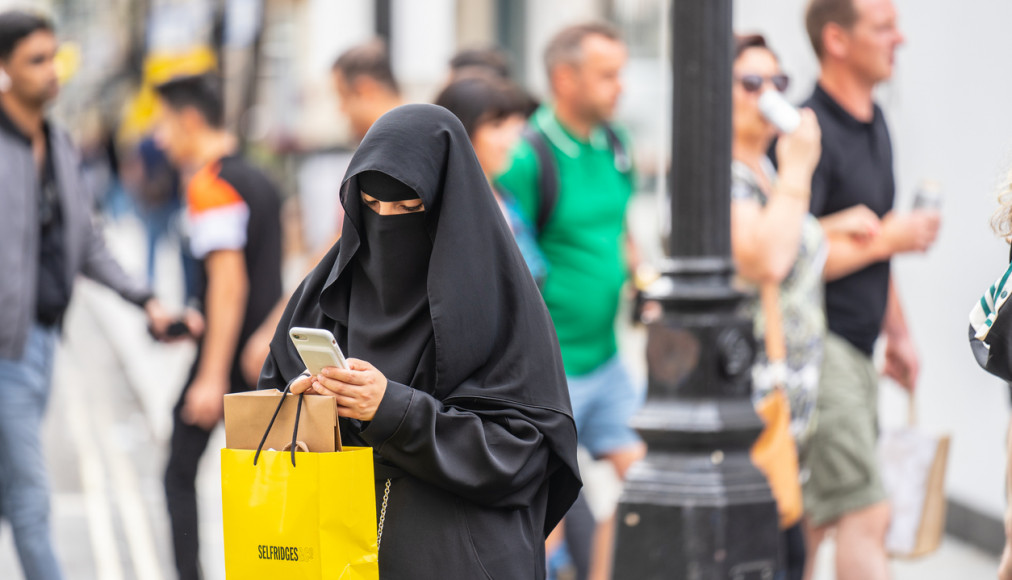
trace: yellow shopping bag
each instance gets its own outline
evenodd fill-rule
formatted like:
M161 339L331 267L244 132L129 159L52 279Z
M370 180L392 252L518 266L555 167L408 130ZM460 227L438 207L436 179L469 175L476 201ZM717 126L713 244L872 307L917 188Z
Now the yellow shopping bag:
M294 452L307 446L296 436L304 434L308 440L323 440L325 448L333 449L337 416L334 408L331 419L322 419L328 412L318 413L308 432L299 427L306 396L289 395L287 387L279 396L265 397L252 393L228 396L244 398L247 404L263 409L262 417L271 417L257 449L221 449L221 466L225 563L227 580L378 580L378 546L372 448L346 447L336 452ZM295 408L290 451L261 450L271 434L285 401L293 401ZM226 412L226 430L249 429L249 422L259 422L258 413L251 415ZM232 408L238 408L234 398Z
M226 449L221 450L221 469L226 577L230 580L293 579L320 580L378 580L377 537L372 449L347 447L340 453L296 453L296 466L292 465L289 452L263 451L254 466L255 451Z

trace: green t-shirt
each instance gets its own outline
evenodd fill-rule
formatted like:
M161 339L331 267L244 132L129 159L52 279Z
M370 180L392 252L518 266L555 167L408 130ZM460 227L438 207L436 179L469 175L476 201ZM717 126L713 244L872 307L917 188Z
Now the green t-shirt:
M617 354L615 327L621 289L628 275L624 250L626 209L633 191L634 175L618 170L605 130L601 128L595 129L587 143L575 138L559 122L550 108L543 106L531 117L531 123L545 135L556 162L559 185L558 200L547 224L539 237L539 244L548 264L548 273L541 290L555 326L567 375L578 376L592 372ZM535 223L539 204L539 171L537 155L530 144L523 139L514 150L511 166L497 181L502 188L514 197L521 211L530 223Z

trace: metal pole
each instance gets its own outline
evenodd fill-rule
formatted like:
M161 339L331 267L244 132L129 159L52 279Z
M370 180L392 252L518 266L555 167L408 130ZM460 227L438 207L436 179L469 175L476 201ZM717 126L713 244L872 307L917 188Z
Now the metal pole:
M374 5L374 25L376 36L383 39L387 44L388 51L392 54L392 0L375 0Z
M256 103L257 91L260 86L260 77L263 54L263 46L267 17L267 0L259 0L257 8L258 12L258 17L252 44L249 48L249 54L243 82L242 92L238 115L236 117L236 133L239 139L239 146L241 151L248 152L249 136L253 121L249 115Z
M750 369L756 352L751 321L737 314L743 295L732 286L734 268L730 253L730 217L732 0L673 0L671 37L673 84L670 258L664 268L664 274L647 295L663 307L663 316L647 325L648 402L631 422L649 446L647 457L630 471L618 509L613 579L618 580L647 580L772 579L776 570L779 532L776 505L763 475L750 463L749 450L763 427L752 406Z

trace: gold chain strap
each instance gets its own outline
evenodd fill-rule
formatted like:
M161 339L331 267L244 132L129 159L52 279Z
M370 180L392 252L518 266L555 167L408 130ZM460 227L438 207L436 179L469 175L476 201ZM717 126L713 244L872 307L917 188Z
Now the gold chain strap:
M391 483L391 479L386 479L385 488L378 522L377 543L377 550L380 547L382 539L385 518L388 502Z

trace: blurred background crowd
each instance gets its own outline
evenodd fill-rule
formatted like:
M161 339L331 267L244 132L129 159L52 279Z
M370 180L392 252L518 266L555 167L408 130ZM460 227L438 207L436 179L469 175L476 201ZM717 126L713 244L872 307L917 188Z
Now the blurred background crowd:
M616 118L635 153L636 186L628 227L645 263L660 263L666 223L666 175L670 145L669 1L663 0L426 0L40 0L33 2L0 0L0 10L24 6L53 15L60 43L58 65L62 89L52 115L70 130L81 152L86 180L108 231L110 248L129 270L146 279L170 310L184 307L194 267L183 255L182 188L189 175L178 175L152 137L158 116L155 87L175 77L219 70L224 81L225 125L238 139L238 147L280 185L286 289L291 287L339 232L340 210L337 190L350 156L371 121L398 103L453 100L442 88L477 61L524 89L506 107L527 114L549 93L542 57L546 43L562 26L592 20L610 22L620 33L628 52ZM893 264L922 363L918 402L922 426L954 435L947 481L950 533L972 547L965 553L942 553L954 567L978 565L988 571L1004 544L1004 435L1008 420L1008 392L977 369L965 348L966 313L1008 252L986 226L1012 161L1012 116L1005 101L1012 88L1004 41L1012 6L1000 0L969 0L958 5L940 0L895 0L906 42L899 52L894 75L875 94L889 121L895 155L896 208L909 209L918 183L928 180L941 184L945 228L927 259L898 258ZM89 301L91 316L68 317L70 344L87 342L88 332L101 332L114 355L113 372L128 385L151 445L163 446L171 427L169 411L194 353L189 345L158 345L142 331L128 330L141 316L96 287L86 287L78 301ZM762 32L792 80L785 94L795 103L807 98L820 71L803 28L805 0L737 1L734 6L735 32ZM170 577L166 548L157 547L154 567L120 567L112 557L81 557L91 563L67 573L71 578ZM144 451L127 449L141 473L139 505L159 521L165 518L159 506L161 457L157 453L146 477ZM610 470L587 462L586 478L594 511L606 513L617 497L618 484ZM392 77L357 83L341 74L356 68L355 51L386 51ZM620 350L635 377L643 377L642 333L623 324L619 334ZM202 476L207 498L205 562L216 563L221 550L214 542L214 468ZM882 423L895 426L906 422L906 402L899 390L890 385L880 391ZM0 555L0 577L17 574L16 559L7 547ZM69 445L65 435L50 435L51 446ZM57 501L57 517L75 510ZM72 388L57 381L57 398ZM1 529L0 542L9 542L8 528Z

